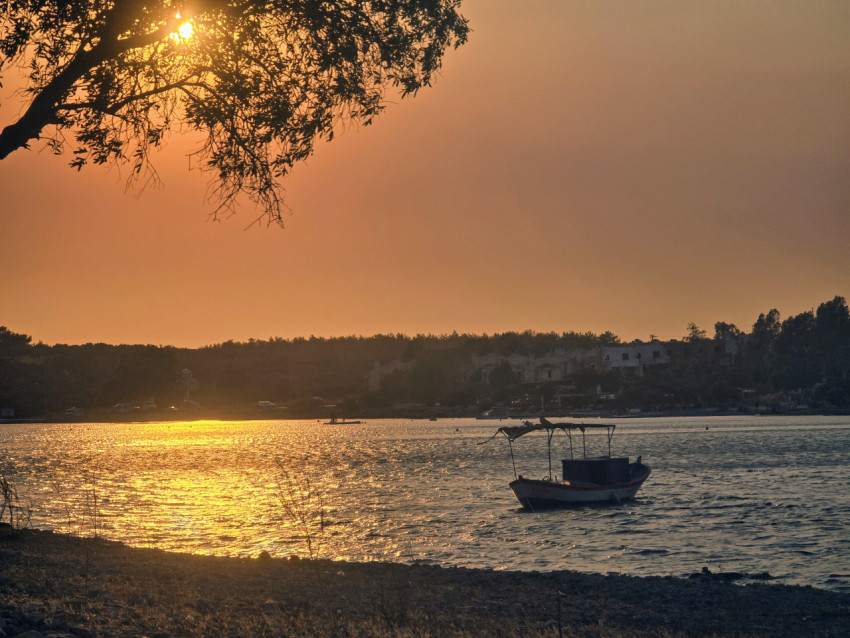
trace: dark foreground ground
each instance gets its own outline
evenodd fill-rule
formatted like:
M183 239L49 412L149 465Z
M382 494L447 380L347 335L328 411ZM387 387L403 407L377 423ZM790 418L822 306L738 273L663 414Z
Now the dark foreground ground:
M133 549L117 543L93 539L82 539L31 530L10 534L8 529L0 529L0 636L134 636L163 637L202 636L700 636L850 636L850 595L806 588L758 584L738 586L710 574L690 579L588 575L569 572L537 573L503 572L376 563L355 564L320 560L234 559L172 554L156 550Z

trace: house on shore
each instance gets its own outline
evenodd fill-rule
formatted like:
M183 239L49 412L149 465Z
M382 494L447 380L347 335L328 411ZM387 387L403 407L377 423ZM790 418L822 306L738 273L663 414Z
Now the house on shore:
M624 372L630 372L642 378L646 367L656 365L670 364L671 360L671 354L665 343L655 340L647 343L641 342L635 342L623 345L602 347L602 360L606 370L618 369Z

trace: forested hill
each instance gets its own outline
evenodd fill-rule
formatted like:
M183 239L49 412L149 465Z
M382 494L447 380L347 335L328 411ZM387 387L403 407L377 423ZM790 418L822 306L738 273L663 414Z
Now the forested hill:
M147 345L57 345L31 344L31 338L0 327L0 407L14 407L16 417L62 412L72 406L88 409L108 407L120 403L139 404L152 396L159 406L179 406L187 396L206 408L221 408L267 401L282 403L319 397L335 400L351 396L362 397L366 391L366 377L376 364L394 361L417 362L421 392L407 398L411 401L420 401L437 387L443 391L451 384L440 379L460 365L468 365L472 355L494 352L540 354L558 348L590 348L618 341L614 335L534 333L507 333L489 336L465 335L378 335L369 337L309 338L230 341L197 349ZM439 375L423 374L425 370L443 370Z
M321 415L320 406L333 403L349 416L399 405L457 407L456 414L472 414L493 404L539 407L557 400L558 408L599 409L602 393L609 409L719 406L729 408L744 405L745 398L772 393L796 393L798 402L841 407L850 403L850 312L844 297L836 297L812 311L783 319L775 308L757 317L749 333L718 320L713 337L691 323L683 340L665 343L669 352L678 352L675 344L717 344L732 339L736 345L735 364L720 366L710 359L672 357L668 365L650 367L640 378L600 365L553 384L527 384L512 376L509 364L482 377L471 364L476 357L540 356L557 351L597 351L621 343L614 334L510 332L492 335L389 335L232 341L196 349L143 345L33 345L31 337L0 328L0 409L16 418L62 416L70 406L90 411L109 410L118 403L161 412L171 407L223 412L253 409L261 401L287 407L286 416ZM379 388L370 390L366 379L377 363L386 366Z

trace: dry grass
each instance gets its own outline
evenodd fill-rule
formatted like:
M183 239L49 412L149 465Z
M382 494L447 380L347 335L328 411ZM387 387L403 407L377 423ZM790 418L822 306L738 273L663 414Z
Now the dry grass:
M14 469L3 464L0 468L0 521L7 525L12 531L24 529L29 527L32 513L32 507L30 501L22 501L18 495Z
M65 614L69 625L88 629L96 636L444 636L596 636L631 637L654 636L850 636L850 596L807 588L760 585L742 587L709 580L605 576L560 572L544 574L458 569L376 563L356 564L320 560L234 559L171 554L156 550L134 549L101 539L68 537L29 529L11 535L0 529L0 622ZM88 592L83 573L89 569Z

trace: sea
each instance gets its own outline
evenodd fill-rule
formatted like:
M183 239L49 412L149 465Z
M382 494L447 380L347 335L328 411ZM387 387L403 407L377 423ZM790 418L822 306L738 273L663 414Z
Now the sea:
M613 456L641 457L653 472L633 501L532 512L521 509L508 486L516 472L539 479L550 472L545 432L527 435L509 444L496 430L519 421L460 419L421 420L389 419L334 425L312 420L150 422L144 423L0 424L0 470L17 492L20 510L34 527L85 536L95 535L136 546L218 556L255 557L264 551L276 557L310 556L351 561L390 561L500 570L544 571L567 570L647 576L685 576L707 570L770 578L767 582L850 592L850 416L707 416L690 418L556 419L560 422L611 423L617 426L610 445ZM584 442L588 456L608 453L605 431L589 431ZM569 452L570 439L557 432L552 441L553 470ZM581 454L582 439L572 436L573 452Z

